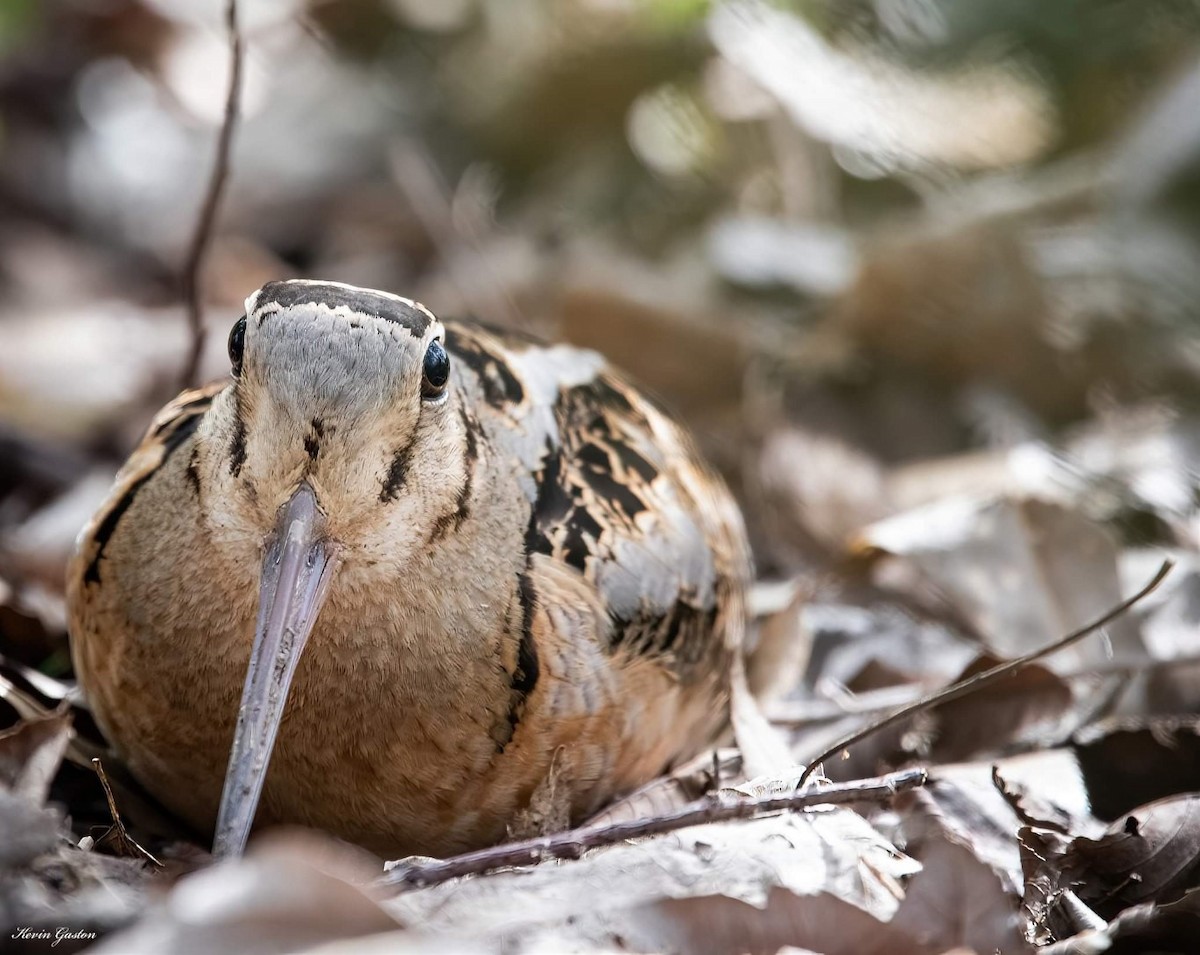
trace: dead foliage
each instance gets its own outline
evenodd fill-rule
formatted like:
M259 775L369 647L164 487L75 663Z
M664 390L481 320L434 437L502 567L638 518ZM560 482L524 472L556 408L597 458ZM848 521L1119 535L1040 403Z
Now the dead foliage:
M524 3L508 18L480 0L297 0L293 3L9 2L0 11L0 950L129 953L639 952L885 955L1195 952L1200 938L1200 315L1200 60L1200 14L1188 3L1025 5L985 0L776 4L756 0ZM61 580L67 555L133 442L180 377L225 375L224 337L249 290L295 273L398 290L446 316L463 312L602 350L682 415L741 500L758 559L745 675L767 720L739 697L739 736L568 829L551 776L503 845L453 859L378 860L316 833L282 830L257 837L246 858L213 864L206 843L144 793L99 731L73 684ZM1159 587L1124 605L1168 558L1175 568Z

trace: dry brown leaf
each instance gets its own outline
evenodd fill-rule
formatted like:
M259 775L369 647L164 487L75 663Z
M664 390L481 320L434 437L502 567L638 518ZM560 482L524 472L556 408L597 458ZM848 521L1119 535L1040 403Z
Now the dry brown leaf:
M1022 883L1019 854L1015 837L1015 816L992 786L975 786L963 781L934 780L925 790L915 791L898 801L907 851L922 863L922 872L909 883L896 923L937 951L961 945L979 951L1024 952L1028 948L1020 932L1019 906Z
M48 718L58 710L70 715L72 732L68 734L67 759L80 766L88 767L92 758L107 751L107 744L73 684L48 677L38 671L7 659L0 652L0 699L22 719L37 720Z
M853 747L849 760L828 769L839 781L862 770L880 774L916 760L935 763L958 762L1006 751L1031 738L1034 732L1054 726L1072 702L1072 693L1060 677L1041 666L1033 665L994 686L987 686L960 699L935 705L874 735ZM1002 662L986 654L975 659L955 680L966 679ZM870 662L870 673L887 675L878 661Z
M949 596L988 642L988 650L1002 658L1013 658L1054 640L1120 602L1124 595L1118 573L1116 543L1103 528L1058 504L1032 499L959 497L891 517L864 530L858 546L902 557L919 569L924 578ZM1148 659L1135 619L1126 615L1104 629L1107 640L1085 641L1056 655L1047 664L1058 673L1111 663L1110 655L1125 663Z
M49 794L51 784L60 766L71 737L72 717L69 711L61 708L48 716L24 719L13 728L0 732L0 787L4 787L13 795L26 800L36 807L43 806Z
M358 886L377 874L362 852L314 833L280 831L259 839L245 858L224 862L183 878L132 927L109 937L93 949L98 955L157 955L163 952L187 952L191 955L225 955L230 952L251 955L299 951L327 942L395 930L399 926Z
M1007 891L998 875L976 857L970 848L952 839L938 838L924 842L918 851L923 869L907 886L905 900L893 922L896 928L906 931L930 950L940 952L957 946L977 952L1001 952L1005 955L1019 955L1032 949L1021 937L1018 900ZM883 949L880 954L894 950Z
M722 895L666 900L631 913L628 928L623 927L618 937L632 942L640 952L685 952L689 955L771 955L787 948L818 952L825 955L932 955L942 949L924 943L920 937L893 920L887 923L831 895L802 896L775 887L758 907Z
M861 774L886 772L916 760L937 763L964 760L1003 751L1029 738L1037 729L1050 727L1067 711L1073 697L1064 680L1036 663L1003 682L947 703L937 705L876 733L850 749L848 759L826 765L827 774L841 781ZM803 736L793 736L793 746L802 761L825 748L824 740L831 742L839 736L827 727L825 733L808 732ZM1001 662L984 654L948 683L968 678ZM872 659L858 675L854 684L862 686L864 677L890 679L887 666ZM860 722L867 723L871 716L859 717Z
M1196 885L1200 871L1200 797L1184 795L1158 801L1134 811L1094 838L1070 835L1045 828L1026 826L1019 833L1026 884L1025 900L1030 936L1041 942L1063 939L1115 917L1128 907L1148 902L1168 904L1182 897Z
M960 761L986 753L992 753L1019 740L1033 728L1044 727L1059 719L1068 709L1073 700L1070 689L1062 679L1045 666L1034 663L997 685L985 687L963 698L938 705L928 713L935 722L930 757L938 762ZM978 658L958 677L960 681L1004 662L985 653Z
M797 689L802 681L810 656L812 637L804 622L803 609L810 595L796 580L774 583L759 582L752 589L749 600L752 619L747 636L746 675L748 686L754 698L764 705Z
M1125 907L1146 901L1171 902L1200 881L1200 795L1188 794L1159 800L1137 809L1112 824L1100 839L1077 838L1067 849L1061 861L1065 876L1081 898L1103 916L1112 917Z

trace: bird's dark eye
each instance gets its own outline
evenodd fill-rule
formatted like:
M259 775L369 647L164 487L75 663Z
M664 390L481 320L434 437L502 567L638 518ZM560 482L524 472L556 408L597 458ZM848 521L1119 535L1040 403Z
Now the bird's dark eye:
M236 377L240 375L242 368L247 320L244 315L235 322L228 337L228 351L231 363L233 376Z
M450 367L450 361L447 353L439 340L434 340L429 345L424 358L421 391L422 398L429 400L437 399L445 393L449 377Z

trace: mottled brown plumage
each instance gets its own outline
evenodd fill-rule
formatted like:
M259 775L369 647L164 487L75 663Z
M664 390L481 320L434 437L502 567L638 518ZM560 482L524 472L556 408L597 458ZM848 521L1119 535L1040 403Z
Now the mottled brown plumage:
M421 307L395 296L331 283L271 283L249 299L232 381L183 394L160 413L81 539L68 576L75 665L97 719L136 776L161 800L199 828L213 829L261 600L270 608L274 574L294 572L326 596L304 597L317 615L290 687L256 819L319 826L385 855L450 853L500 840L552 768L577 820L710 743L727 722L730 666L741 642L750 560L741 519L725 487L698 459L683 429L591 352L543 344L469 324L441 323ZM278 570L290 529L330 564ZM436 341L449 353L449 381L441 390Z

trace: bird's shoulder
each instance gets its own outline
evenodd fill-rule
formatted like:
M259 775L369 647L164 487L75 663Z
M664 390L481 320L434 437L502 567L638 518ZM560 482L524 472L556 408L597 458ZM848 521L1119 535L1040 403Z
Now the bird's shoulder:
M193 435L199 423L217 395L229 386L227 380L184 391L166 405L157 413L137 446L120 470L108 495L80 536L69 573L71 583L99 584L101 580L101 563L107 543L140 491Z
M447 323L447 348L462 362L480 415L491 417L502 448L521 477L529 510L524 543L535 583L543 576L542 599L548 602L571 590L562 586L560 569L576 574L593 589L608 619L604 638L612 649L661 658L681 679L701 672L739 641L745 589L750 575L750 558L741 516L725 484L699 456L688 433L663 407L593 352L475 325ZM547 566L537 555L553 560L556 572L548 575Z

